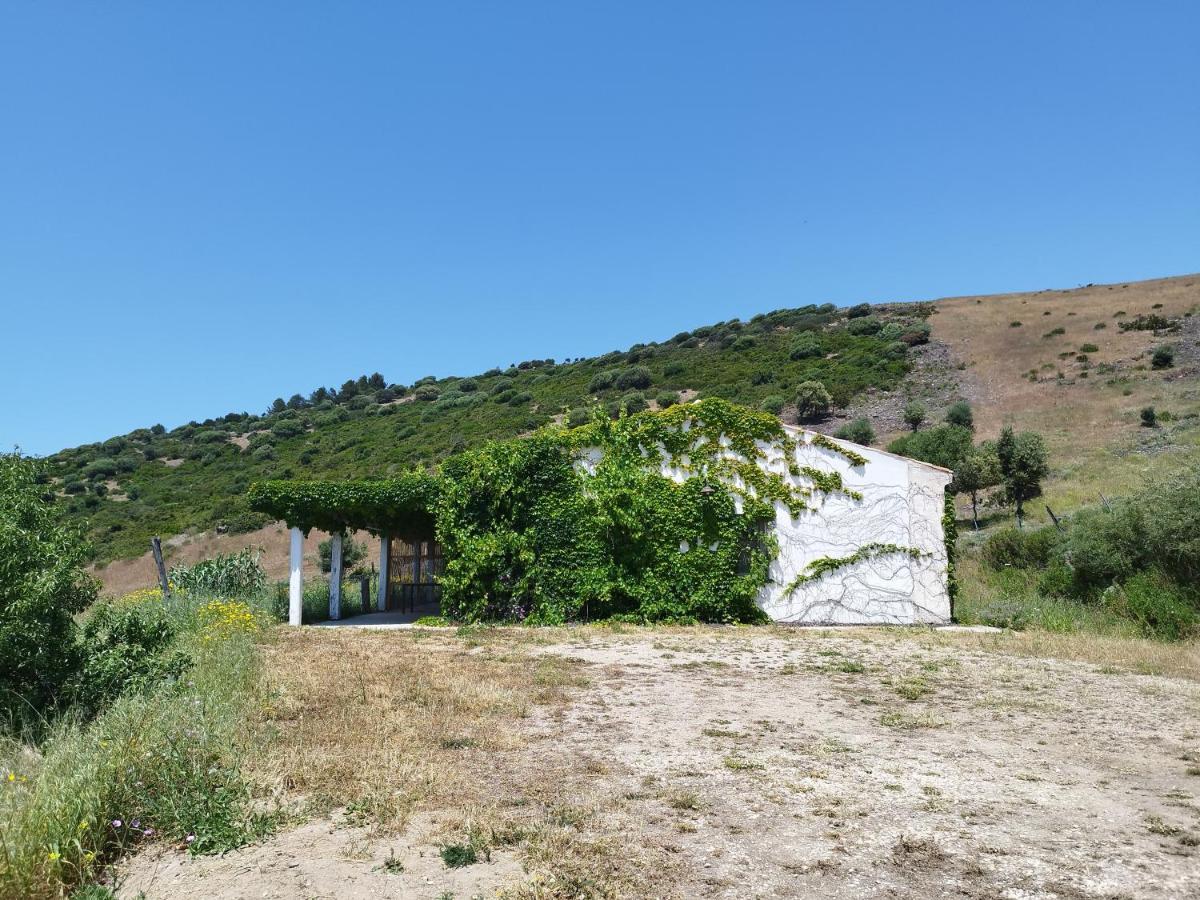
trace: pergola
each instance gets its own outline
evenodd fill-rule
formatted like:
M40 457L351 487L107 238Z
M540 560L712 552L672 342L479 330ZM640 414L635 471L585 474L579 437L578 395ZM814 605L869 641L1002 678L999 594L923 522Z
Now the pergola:
M251 508L283 520L290 527L289 625L301 625L303 600L303 543L305 535L314 528L331 533L331 565L329 579L329 619L341 618L341 588L344 534L350 530L365 530L381 539L377 610L387 610L393 579L393 541L400 541L413 552L400 554L399 563L412 567L414 588L420 577L433 578L441 561L434 544L434 510L438 495L438 478L425 472L414 471L395 478L381 480L331 481L270 481L253 484L248 494Z

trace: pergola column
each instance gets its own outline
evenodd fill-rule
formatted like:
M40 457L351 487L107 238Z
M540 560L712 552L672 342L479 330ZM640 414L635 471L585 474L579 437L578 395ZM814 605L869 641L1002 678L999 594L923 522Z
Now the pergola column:
M389 585L389 563L391 539L390 535L385 534L381 536L378 591L377 589L377 610L381 612L386 611Z
M334 620L340 619L343 548L343 534L339 532L332 535L331 540L331 560L329 588L329 619Z
M304 536L300 528L292 528L290 535L289 611L288 620L289 625L296 626L301 626L303 602L303 582L302 569Z

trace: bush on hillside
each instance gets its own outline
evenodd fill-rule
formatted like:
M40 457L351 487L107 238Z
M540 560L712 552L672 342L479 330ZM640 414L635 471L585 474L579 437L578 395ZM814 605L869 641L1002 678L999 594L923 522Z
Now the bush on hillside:
M858 418L844 425L835 432L835 437L863 445L872 445L875 440L875 432L869 421L865 418Z
M797 388L796 402L798 413L798 418L802 421L811 421L819 419L827 415L832 405L832 399L824 384L818 381L804 381Z
M793 360L799 360L817 357L822 354L820 339L817 335L811 332L801 332L792 340L789 351L789 357Z
M1173 347L1169 345L1162 345L1155 349L1152 356L1152 368L1158 370L1171 368L1174 364L1175 358L1175 351Z
M865 335L872 335L878 333L883 327L883 322L877 316L869 315L864 317L852 318L847 325L847 331L851 334L860 336Z
M598 393L613 387L617 376L617 372L610 370L606 370L597 373L593 375L588 384L588 392L593 394Z
M615 377L614 386L619 390L642 389L649 387L652 382L652 376L650 370L643 366L633 366L622 371Z
M945 421L947 424L954 425L974 430L973 412L969 404L964 401L959 401L950 406L945 416Z
M659 409L666 409L679 403L679 394L674 391L662 391L656 397L656 403Z
M765 411L777 416L781 414L786 402L783 397L778 395L769 395L760 402L760 408Z
M1026 530L1008 526L995 532L983 543L981 555L985 563L994 569L1013 568L1042 568L1048 565L1060 541L1061 535L1052 527Z

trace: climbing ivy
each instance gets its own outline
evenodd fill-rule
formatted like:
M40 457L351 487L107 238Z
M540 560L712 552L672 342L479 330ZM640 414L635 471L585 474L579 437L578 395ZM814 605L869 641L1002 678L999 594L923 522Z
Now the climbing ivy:
M812 561L785 587L785 593L789 594L805 584L815 581L833 572L863 560L895 554L903 554L915 559L928 555L916 548L887 543L872 542L865 544L852 554L842 557L823 557Z
M957 549L957 529L956 512L953 494L946 492L944 500L944 510L942 520L947 561L947 586L950 605L950 620L955 622L954 609L959 590L959 586L956 571Z

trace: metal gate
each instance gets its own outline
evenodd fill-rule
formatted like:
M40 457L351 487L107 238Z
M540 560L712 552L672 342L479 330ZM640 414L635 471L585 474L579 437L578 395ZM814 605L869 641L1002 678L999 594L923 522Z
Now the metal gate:
M441 545L431 539L414 539L393 538L390 545L388 571L387 609L435 615L440 612L441 586L436 582L445 567Z

